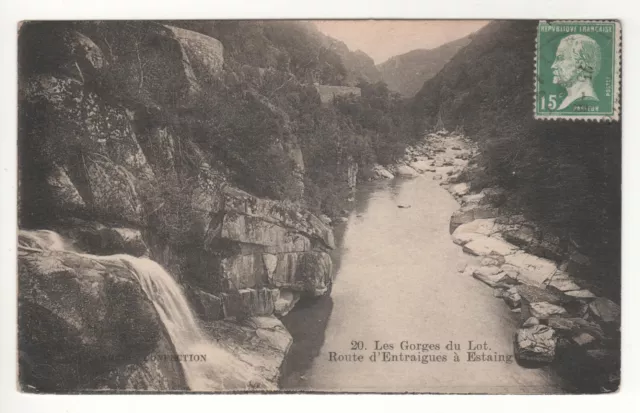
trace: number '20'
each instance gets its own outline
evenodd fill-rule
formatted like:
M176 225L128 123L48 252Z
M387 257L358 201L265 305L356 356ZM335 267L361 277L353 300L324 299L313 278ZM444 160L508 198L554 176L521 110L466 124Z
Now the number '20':
M364 348L364 343L361 341L351 341L351 350L363 350Z

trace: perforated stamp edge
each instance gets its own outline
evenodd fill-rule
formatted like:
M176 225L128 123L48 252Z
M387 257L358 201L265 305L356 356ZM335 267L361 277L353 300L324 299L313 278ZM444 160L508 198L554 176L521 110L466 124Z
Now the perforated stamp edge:
M554 120L598 122L616 122L620 120L621 106L621 98L620 94L621 88L621 71L622 41L620 20L540 20L536 30L533 79L534 86L533 107L533 112L535 120ZM539 35L540 25L549 23L547 22L572 23L580 24L587 23L613 23L615 28L614 40L614 63L612 71L614 77L613 82L614 86L613 107L613 115L573 115L569 113L560 113L557 115L537 115L538 101L538 63Z

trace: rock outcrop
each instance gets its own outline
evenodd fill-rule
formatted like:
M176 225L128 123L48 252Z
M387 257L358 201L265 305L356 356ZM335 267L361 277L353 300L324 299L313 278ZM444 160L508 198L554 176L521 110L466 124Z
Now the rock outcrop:
M187 389L181 366L177 361L161 360L157 355L175 354L172 344L153 306L128 267L122 263L107 261L99 262L89 256L52 249L42 249L43 245L33 241L41 237L37 234L20 232L18 296L20 378L23 384L32 386L41 391L64 391L88 389L155 390L172 390Z
M549 363L553 361L555 357L557 340L555 336L555 332L551 327L540 325L533 325L533 326L519 329L515 336L515 351L516 359L520 361L531 361L536 362Z
M75 390L87 388L166 390L186 387L178 364L162 368L139 361L148 354L172 352L156 313L126 268L82 257L84 253L99 256L118 254L152 258L166 268L183 287L194 312L204 321L219 323L244 334L263 336L256 350L247 350L256 369L265 364L272 379L288 349L286 330L271 327L247 327L246 322L260 316L273 323L273 316L287 314L299 300L331 292L333 266L328 252L335 247L332 229L301 205L305 167L301 149L286 111L262 94L260 81L238 92L237 73L226 70L224 44L211 36L153 21L132 25L124 22L27 23L21 27L19 96L20 116L20 226L42 230L23 234L24 254L20 259L21 340L29 350L24 356L25 382L39 390ZM237 177L253 167L234 153L223 152L193 119L218 96L242 98L248 109L268 122L258 139L265 149L264 159L280 161L292 183L277 197L279 187L256 196L237 187L244 182ZM39 382L28 369L45 361L33 357L38 352L64 358L66 345L73 356L83 344L83 373L76 377L62 368ZM96 353L120 358L125 348L139 356L130 365L94 360ZM353 190L358 168L351 158L346 165L345 176ZM229 346L239 353L244 341L239 339ZM257 70L263 80L279 74ZM359 95L357 87L347 92ZM59 329L55 335L47 325ZM42 326L40 333L31 326Z
M272 384L272 389L276 389L280 374L280 368L283 360L289 350L293 339L280 320L274 317L263 317L251 317L238 324L226 321L218 321L208 325L207 329L215 340L232 353L250 369L259 372L260 376Z
M502 298L512 311L520 313L521 326L514 335L514 352L518 362L537 365L549 363L561 364L572 357L579 357L594 381L604 389L616 388L619 375L619 342L620 308L617 304L592 292L587 282L579 278L589 273L589 259L556 236L546 233L523 216L508 214L504 207L508 194L502 189L495 186L478 191L466 181L479 171L475 165L454 173L444 172L442 184L461 204L461 208L452 215L450 225L453 242L461 246L466 253L477 256L480 265L470 265L462 272L462 276L471 276L494 289L494 296ZM456 136L449 136L446 141L436 134L429 136L433 152L440 158L435 161L436 169L445 168L454 147L468 147L467 153L472 154L476 152L472 144ZM603 363L604 359L609 361L608 366ZM472 155L466 160L474 160Z

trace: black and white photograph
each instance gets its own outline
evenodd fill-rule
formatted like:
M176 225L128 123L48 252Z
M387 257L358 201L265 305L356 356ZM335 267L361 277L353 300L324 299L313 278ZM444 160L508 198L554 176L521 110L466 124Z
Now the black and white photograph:
M614 394L621 386L621 325L622 77L622 28L618 20L534 20L24 20L17 26L17 273L3 274L17 279L17 390L23 393L52 394L229 393Z

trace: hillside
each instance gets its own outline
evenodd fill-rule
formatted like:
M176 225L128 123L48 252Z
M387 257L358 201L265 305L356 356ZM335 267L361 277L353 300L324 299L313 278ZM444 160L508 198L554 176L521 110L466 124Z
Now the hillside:
M401 55L395 56L382 63L377 66L383 80L388 84L391 89L400 93L404 96L410 97L416 94L425 82L437 74L444 66L459 50L470 42L471 35L463 38L450 42L433 49L417 49Z
M351 85L357 85L361 80L369 83L375 83L382 80L382 76L371 57L361 50L352 51L347 47L345 43L325 35L319 32L314 28L322 40L325 47L339 55L348 73L346 82Z
M435 128L441 121L448 130L460 128L480 145L480 169L474 178L480 187L495 184L505 188L510 192L509 203L512 209L526 214L539 224L589 253L598 269L593 275L596 281L616 294L620 259L620 174L621 152L620 123L598 123L551 121L536 121L533 116L533 66L535 49L536 22L493 22L475 34L471 42L452 59L440 73L427 82L414 98L412 111L416 121L416 134Z
M168 371L177 381L167 381L155 366L134 361L132 366L97 364L99 371L93 371L93 358L79 367L83 375L79 379L64 361L43 373L39 357L54 351L57 357L83 357L86 346L71 333L79 316L74 300L91 300L92 313L110 313L109 329L124 329L126 305L137 305L147 311L149 304L126 268L133 266L140 277L152 272L164 290L184 291L198 315L208 321L280 315L289 311L298 300L330 292L332 260L327 252L335 247L329 216L340 217L354 194L358 170L381 160L388 162L403 154L411 123L403 120L404 106L381 84L372 86L347 68L371 61L365 55L353 53L353 62L345 64L342 57L352 54L338 44L333 51L325 39L311 32L304 23L284 21L189 21L171 22L85 21L81 22L29 22L21 27L19 42L19 223L21 231L20 338L22 384L41 391L65 391L99 387L156 389L183 388L184 377ZM113 289L98 260L121 271L129 301L108 306L87 296L88 290L74 290L63 307L50 308L58 283L73 278L80 283L94 276L101 294L108 296ZM133 344L107 343L119 348L135 345L142 356L166 349L167 337L157 333L159 321L153 316L134 321L136 328L151 332ZM256 381L268 387L277 381L278 367L291 338L284 329L282 352L274 354L255 349L276 366ZM69 268L55 273L51 283L45 284L49 257L67 262ZM79 250L96 255L93 264L64 261ZM223 340L233 340L246 326L224 324ZM321 100L318 86L338 92L339 98ZM113 262L100 257L113 254L131 254L127 262ZM104 331L82 326L83 334L93 340ZM53 336L69 342L51 350ZM176 308L188 320L190 309L183 303ZM150 262L133 258L147 256L163 266ZM198 379L188 384L198 389ZM82 321L94 327L95 320ZM245 379L235 385L248 386Z
M220 40L225 44L227 56L242 63L263 68L270 68L292 72L301 82L354 86L361 80L373 83L380 81L381 77L372 59L362 51L351 51L345 43L321 33L311 22L297 21L268 21L170 21L173 25L202 33Z

